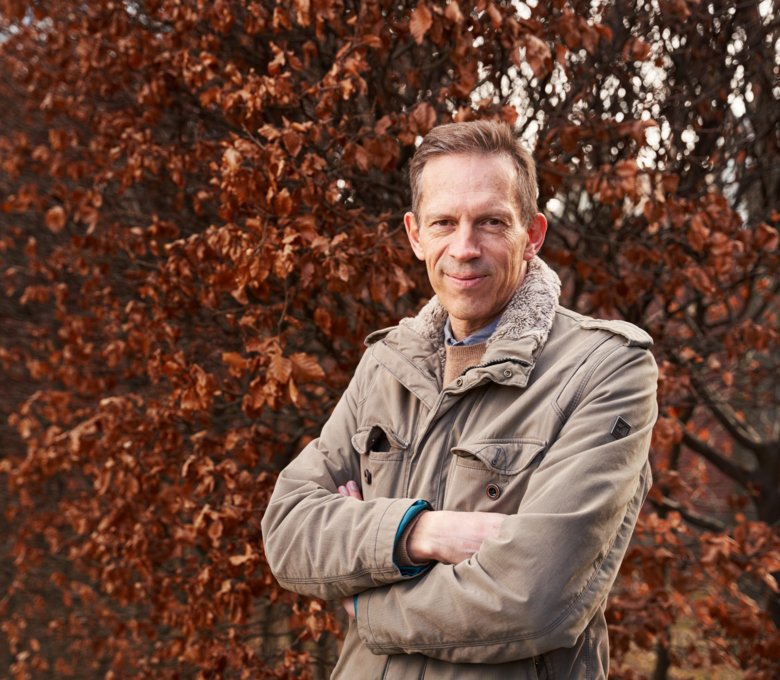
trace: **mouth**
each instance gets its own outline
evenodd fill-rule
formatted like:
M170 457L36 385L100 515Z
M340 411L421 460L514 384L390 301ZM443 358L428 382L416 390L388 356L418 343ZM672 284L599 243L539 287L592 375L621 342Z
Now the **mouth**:
M463 288L468 288L476 286L486 278L486 275L481 274L461 273L445 273L445 276L453 282L457 286Z

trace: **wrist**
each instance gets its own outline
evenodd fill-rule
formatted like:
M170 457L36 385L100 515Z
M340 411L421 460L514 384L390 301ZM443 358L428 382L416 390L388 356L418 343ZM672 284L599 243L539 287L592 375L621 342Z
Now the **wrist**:
M434 543L432 539L433 529L436 519L436 511L423 511L412 527L406 541L406 550L409 557L415 564L422 564L436 559L433 547Z
M411 572L406 573L409 568L415 569L426 565L428 562L418 562L413 559L409 552L409 538L417 523L424 514L429 510L430 506L427 506L427 508L417 512L411 519L403 530L399 529L394 550L394 562L401 570L404 575L415 575Z

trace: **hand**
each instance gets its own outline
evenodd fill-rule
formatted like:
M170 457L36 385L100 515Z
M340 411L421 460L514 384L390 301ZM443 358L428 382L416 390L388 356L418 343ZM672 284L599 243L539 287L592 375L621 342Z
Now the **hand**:
M507 515L499 513L479 512L433 511L423 511L408 536L406 546L409 557L416 563L422 564L431 561L437 561L447 564L456 564L469 558L478 551L485 540L496 537ZM351 480L338 487L338 493L343 496L364 500L355 480ZM351 601L347 603L345 598L344 606L347 611L353 613Z
M350 618L355 619L354 602L354 596L347 596L342 598L341 602L342 606Z
M432 560L448 564L456 564L469 558L479 550L485 540L498 536L501 526L508 515L498 513L480 512L432 511L424 511L408 536L406 546L409 557L416 563L424 563Z
M352 497L358 500L363 500L362 494L356 482L351 480L344 485L340 485L337 490L339 494L345 497Z

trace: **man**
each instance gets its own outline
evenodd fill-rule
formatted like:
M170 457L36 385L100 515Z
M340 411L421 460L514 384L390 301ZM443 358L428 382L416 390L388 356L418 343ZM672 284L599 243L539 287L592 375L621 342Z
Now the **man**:
M285 588L326 599L342 597L351 620L334 678L603 678L608 672L608 647L604 607L650 483L647 455L656 412L656 366L649 351L650 337L627 322L595 320L558 307L560 280L537 256L546 235L547 221L536 209L536 175L532 159L504 124L483 121L435 127L424 139L411 164L412 210L403 218L412 250L425 263L435 297L413 318L369 336L366 351L349 386L320 435L281 474L262 522L269 566Z

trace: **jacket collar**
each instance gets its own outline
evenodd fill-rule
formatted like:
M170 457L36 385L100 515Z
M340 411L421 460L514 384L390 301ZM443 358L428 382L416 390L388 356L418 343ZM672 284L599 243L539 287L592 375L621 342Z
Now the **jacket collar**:
M535 257L529 264L523 280L500 317L496 330L488 340L488 352L494 342L527 339L532 343L530 354L534 356L545 343L553 323L559 299L561 285L558 275L539 258ZM444 340L443 330L448 314L435 295L420 311L416 316L401 320L399 325L404 326L426 339L437 349L443 348Z

